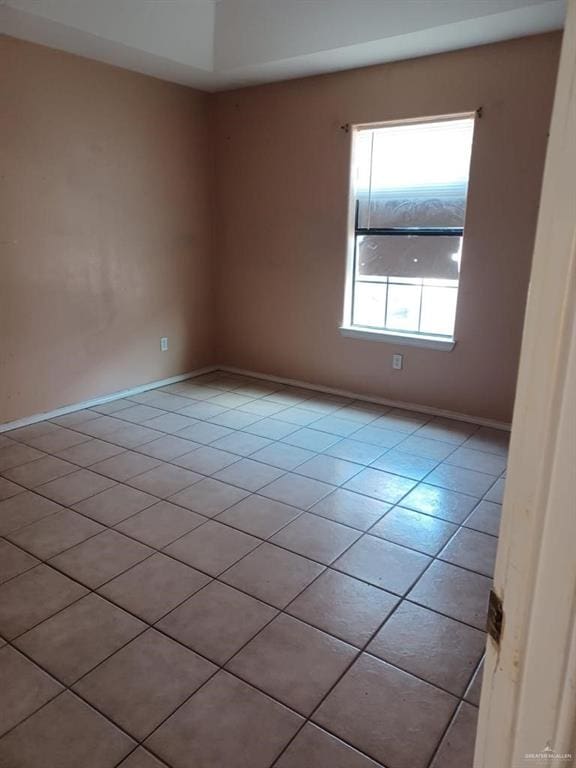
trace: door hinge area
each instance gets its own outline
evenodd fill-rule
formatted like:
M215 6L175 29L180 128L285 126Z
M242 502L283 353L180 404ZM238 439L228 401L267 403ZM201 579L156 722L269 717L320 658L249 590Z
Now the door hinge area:
M487 631L497 645L500 646L503 624L503 605L502 600L493 589L490 592L487 620Z

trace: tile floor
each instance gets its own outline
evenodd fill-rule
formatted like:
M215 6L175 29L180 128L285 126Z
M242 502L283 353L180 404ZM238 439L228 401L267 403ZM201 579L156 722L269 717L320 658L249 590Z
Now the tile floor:
M2 434L0 443L0 766L26 768L334 768L471 768L479 694L486 607L494 563L508 439L504 432L218 372Z

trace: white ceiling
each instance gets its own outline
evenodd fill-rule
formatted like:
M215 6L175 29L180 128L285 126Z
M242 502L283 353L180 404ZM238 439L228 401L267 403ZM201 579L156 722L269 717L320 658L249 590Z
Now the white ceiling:
M162 78L210 91L339 70L472 46L562 28L565 11L565 0L0 0L0 30L8 34Z

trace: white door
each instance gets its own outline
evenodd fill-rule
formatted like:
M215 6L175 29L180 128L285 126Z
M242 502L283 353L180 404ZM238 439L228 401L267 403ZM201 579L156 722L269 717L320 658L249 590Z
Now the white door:
M576 764L576 479L576 0L569 1L548 150L525 323L502 524L495 574L495 592L503 600L504 623L499 647L489 638L484 676L474 768L529 768L541 765L558 768Z

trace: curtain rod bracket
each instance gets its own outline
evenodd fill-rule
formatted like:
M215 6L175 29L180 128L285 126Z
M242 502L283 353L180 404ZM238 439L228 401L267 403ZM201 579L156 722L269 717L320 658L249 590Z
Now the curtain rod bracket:
M348 123L346 123L342 125L341 124L340 129L346 133L349 133L350 131L350 124Z
M481 106L476 110L476 114L479 119L482 118L483 114L483 107Z

